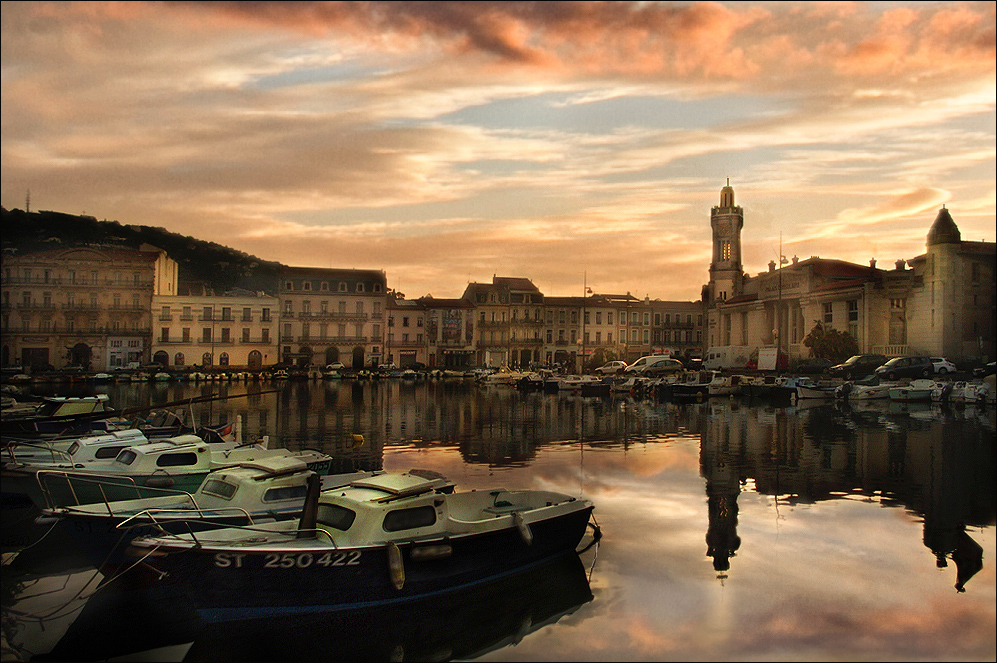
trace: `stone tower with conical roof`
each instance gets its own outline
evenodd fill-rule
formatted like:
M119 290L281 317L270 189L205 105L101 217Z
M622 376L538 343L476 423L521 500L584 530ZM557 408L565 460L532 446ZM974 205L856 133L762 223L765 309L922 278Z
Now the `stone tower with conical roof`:
M708 297L710 303L726 300L742 292L743 272L741 261L741 243L740 236L743 225L743 209L735 204L734 190L727 179L727 185L722 188L720 194L720 204L711 209L712 247L713 245Z

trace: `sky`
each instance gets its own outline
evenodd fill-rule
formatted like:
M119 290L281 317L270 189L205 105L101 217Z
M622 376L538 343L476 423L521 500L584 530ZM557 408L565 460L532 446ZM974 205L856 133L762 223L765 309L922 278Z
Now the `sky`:
M162 228L289 265L384 270L389 287L408 296L460 297L468 282L490 282L494 276L528 278L547 296L580 296L585 290L677 301L698 301L711 261L710 213L728 179L743 210L742 265L748 275L764 272L779 255L832 258L887 268L924 253L927 230L944 204L966 240L996 241L995 2L6 2L0 3L1 107L0 201L5 209L49 210Z

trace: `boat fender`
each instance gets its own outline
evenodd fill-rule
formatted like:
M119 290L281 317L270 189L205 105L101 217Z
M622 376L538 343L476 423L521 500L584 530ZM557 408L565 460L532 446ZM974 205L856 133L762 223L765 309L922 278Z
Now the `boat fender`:
M400 591L404 587L405 577L404 565L401 552L397 544L393 542L386 543L389 570L390 578L395 589Z
M146 486L156 488L170 488L174 485L174 481L172 477L168 475L157 475L149 478L146 482Z
M528 546L532 544L533 540L533 535L529 525L525 522L521 513L516 511L513 515L513 520L523 540Z

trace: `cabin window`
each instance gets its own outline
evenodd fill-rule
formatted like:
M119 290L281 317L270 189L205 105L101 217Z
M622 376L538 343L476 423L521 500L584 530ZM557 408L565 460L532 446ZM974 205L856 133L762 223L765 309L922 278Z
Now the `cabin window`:
M77 441L72 443L72 444L68 449L67 453L71 456L75 455L80 447L79 441Z
M236 485L216 479L208 479L203 485L201 489L202 493L219 497L227 500L232 498L237 489Z
M137 458L137 454L133 451L129 449L123 449L118 455L115 460L121 463L126 465L130 465Z
M427 505L413 508L395 510L388 513L385 517L383 523L383 529L388 532L393 532L427 526L433 525L436 521L436 511L433 506Z
M98 448L95 454L95 458L102 459L116 458L119 452L128 447L124 446L115 446L113 447L104 447Z
M156 465L160 467L170 467L190 465L195 465L197 462L197 455L193 452L186 452L182 453L176 453L164 454L157 459Z
M307 490L307 486L303 485L288 486L273 488L266 491L263 498L263 502L268 502L288 500L300 500L305 497Z
M319 503L317 511L316 520L317 524L325 525L343 531L347 531L353 523L356 517L356 512L338 505Z

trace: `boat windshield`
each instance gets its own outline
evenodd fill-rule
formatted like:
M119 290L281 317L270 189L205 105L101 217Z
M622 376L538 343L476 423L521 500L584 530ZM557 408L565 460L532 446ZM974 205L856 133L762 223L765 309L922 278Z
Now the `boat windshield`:
M129 465L134 462L137 457L137 455L133 450L129 449L123 449L118 455L115 459L115 461L126 465Z
M319 503L317 511L316 520L317 524L325 525L343 531L347 531L352 525L356 517L356 512L339 505L324 503Z
M216 479L207 479L201 489L202 493L219 497L228 500L232 498L237 489L236 485Z
M290 500L301 500L305 497L307 490L307 486L303 485L277 487L269 489L264 493L263 501L268 502Z

